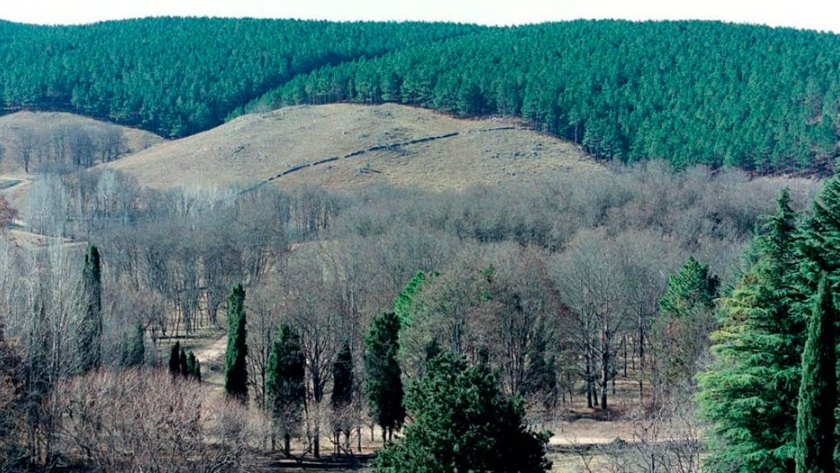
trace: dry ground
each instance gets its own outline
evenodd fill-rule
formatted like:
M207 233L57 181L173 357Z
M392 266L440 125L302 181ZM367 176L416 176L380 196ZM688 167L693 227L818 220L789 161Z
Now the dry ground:
M415 185L433 190L460 189L479 183L489 184L546 173L597 167L579 148L561 140L520 128L515 122L499 119L471 120L456 119L427 110L392 104L373 106L334 104L332 105L290 107L267 113L243 116L215 129L177 141L164 143L108 165L137 176L141 183L159 189L194 185L224 187L235 184L245 186L264 181L296 166L333 157L342 157L375 147L398 145L408 141L455 133L459 135L438 140L371 152L302 170L275 180L281 186L315 182L331 189L345 189L376 182Z

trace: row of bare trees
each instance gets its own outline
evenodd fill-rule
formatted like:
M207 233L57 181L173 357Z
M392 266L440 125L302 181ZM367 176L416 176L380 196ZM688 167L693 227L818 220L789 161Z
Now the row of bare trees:
M80 168L89 168L98 162L107 163L117 159L126 153L127 149L122 130L114 125L96 123L92 124L56 124L37 131L32 126L22 125L10 130L8 146L13 153L16 161L25 172L64 172Z

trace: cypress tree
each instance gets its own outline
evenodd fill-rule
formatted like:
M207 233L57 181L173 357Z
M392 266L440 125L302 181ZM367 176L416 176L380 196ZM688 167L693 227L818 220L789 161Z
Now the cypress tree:
M749 250L748 268L729 295L721 299L720 317L722 328L712 335L714 360L708 371L697 376L699 385L698 404L700 415L711 422L709 458L704 465L711 471L740 471L745 472L794 471L796 408L799 387L804 324L794 308L800 296L795 284L798 274L796 213L791 209L789 192L785 189L779 196L776 215L766 219Z
M394 431L402 427L406 414L403 405L403 397L404 393L401 377L401 369L397 359L399 348L399 338L400 322L394 312L385 312L374 318L370 331L365 340L366 350L364 357L364 362L367 375L367 381L366 390L371 414L383 431L383 444L385 440L386 430L390 439Z
M195 356L192 350L190 350L187 356L186 364L187 366L187 373L189 377L197 378L197 363L198 361Z
M817 296L808 325L808 335L802 358L802 380L800 386L796 425L796 473L821 473L834 472L833 456L835 445L835 437L834 432L836 424L834 414L837 404L837 386L834 323L837 317L826 275L823 275L818 288Z
M197 358L195 361L195 376L196 380L200 383L202 382L201 367L200 362Z
M101 262L99 252L96 246L90 245L86 254L82 280L83 304L81 313L76 326L76 342L75 353L76 371L80 374L99 368L102 364L101 351L102 320L101 309Z
M180 354L181 350L180 348L180 344L177 340L176 342L171 348L168 366L169 366L169 371L173 376L180 373Z
M340 409L346 407L352 402L353 374L352 354L349 344L345 343L338 355L332 369L333 381L333 390L331 398L331 404L334 409Z
M290 456L290 442L292 434L297 430L302 420L302 413L305 402L305 359L302 351L300 337L292 328L285 324L281 328L280 333L272 345L269 360L265 390L267 395L267 408L271 414L273 419L279 423L284 439L284 454Z
M189 377L190 372L188 364L188 360L185 350L181 349L179 357L179 370L181 375L185 378Z
M247 401L247 376L246 361L247 353L246 330L246 314L244 308L245 291L240 283L232 291L228 298L228 323L229 327L225 362L225 391L227 395L245 402Z
M145 359L145 332L142 324L138 321L123 354L122 365L127 367L143 365Z

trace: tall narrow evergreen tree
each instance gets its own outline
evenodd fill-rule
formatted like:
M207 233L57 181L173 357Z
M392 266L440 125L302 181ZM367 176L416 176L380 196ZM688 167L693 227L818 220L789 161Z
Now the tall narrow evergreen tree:
M334 409L341 409L347 406L352 402L353 380L353 368L352 353L349 344L345 343L338 355L336 360L333 365L332 373L333 377L333 390L331 398L331 404Z
M364 362L367 375L367 382L366 389L371 415L382 428L383 442L385 442L387 432L389 438L393 436L393 431L401 428L406 415L403 400L404 393L401 377L401 370L398 361L400 322L394 312L386 312L374 318L370 331L365 340L366 350L364 357Z
M228 298L228 322L229 326L225 361L225 391L227 395L245 402L247 401L247 378L246 359L247 355L246 328L246 314L244 309L245 291L240 283L232 291Z
M180 342L176 341L176 343L171 347L169 360L168 365L169 370L170 374L175 375L180 374Z
M187 378L190 373L188 362L188 358L185 351L181 349L179 357L179 370L182 377Z
M290 443L292 435L298 430L302 419L302 413L305 402L305 359L303 354L299 335L289 325L285 324L281 328L280 333L272 345L269 360L265 390L267 395L267 408L278 425L284 438L284 454L290 456ZM274 439L272 435L272 448Z
M123 352L122 361L122 365L127 367L143 365L145 359L145 332L142 325L139 321L135 326Z
M836 423L834 414L837 404L836 349L834 326L837 316L827 276L824 274L820 282L812 314L808 324L808 336L802 358L802 379L800 384L796 426L796 473L827 473L835 471L833 457L835 446L835 429Z
M82 308L76 327L76 338L75 357L76 371L80 374L99 368L102 364L101 345L102 328L101 299L102 292L101 281L101 262L99 252L96 246L90 245L86 254L83 271L82 288L83 297Z
M735 471L748 472L793 471L794 464L797 397L801 378L801 358L804 324L794 307L800 296L795 284L798 274L796 213L792 210L789 193L786 188L779 196L776 214L766 220L758 237L752 242L747 270L730 294L721 300L720 317L722 328L713 334L713 362L707 371L698 376L700 390L698 397L700 415L711 422L709 456L705 465L709 471Z

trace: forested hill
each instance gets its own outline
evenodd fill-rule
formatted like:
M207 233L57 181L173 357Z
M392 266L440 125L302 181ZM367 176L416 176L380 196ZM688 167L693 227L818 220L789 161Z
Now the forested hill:
M630 162L651 157L668 159L678 167L699 163L715 166L732 165L763 172L830 171L838 154L838 115L840 100L840 35L709 22L663 22L583 21L504 28L449 24L399 23L338 23L283 20L244 20L160 18L68 27L26 26L0 22L0 84L3 109L58 109L83 113L175 137L206 130L241 112L289 104L352 101L374 103L390 101L432 108L462 116L498 114L522 116L539 129L574 140L596 156Z
M579 21L480 31L469 37L397 51L375 60L364 60L319 70L307 76L300 76L261 99L261 103L277 104L347 100L363 102L396 101L444 110L458 115L499 114L524 116L539 128L581 143L595 156L632 161L651 157L668 159L678 166L701 163L713 166L732 165L769 172L830 166L837 153L837 120L840 92L840 35L709 22L667 22Z
M108 22L82 26L32 26L0 22L0 104L6 109L62 110L71 111L139 127L167 136L181 137L214 127L245 104L299 74L310 72L320 67L366 57L375 57L394 50L442 41L448 38L478 31L476 26L435 23L334 23L317 21L187 18L155 18L149 19Z

